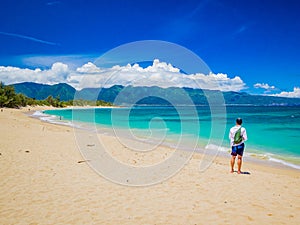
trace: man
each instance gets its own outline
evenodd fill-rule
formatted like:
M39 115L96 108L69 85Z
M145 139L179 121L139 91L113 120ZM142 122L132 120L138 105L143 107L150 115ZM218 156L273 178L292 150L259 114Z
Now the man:
M234 171L234 167L236 156L238 156L238 169L237 173L240 174L241 174L242 158L245 146L244 142L247 140L247 136L246 129L240 125L242 125L242 120L241 118L237 118L236 121L236 125L230 129L229 135L230 143L232 149L231 156L232 154L231 163L231 173L235 172Z

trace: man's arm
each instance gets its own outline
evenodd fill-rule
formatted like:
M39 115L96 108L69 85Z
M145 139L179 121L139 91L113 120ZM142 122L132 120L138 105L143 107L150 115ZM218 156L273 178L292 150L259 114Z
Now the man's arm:
M232 132L230 128L229 134L229 138L231 141L232 137Z
M232 131L232 129L230 129L229 134L230 144L232 147L234 140L234 135Z
M243 140L246 141L248 140L246 129L244 127Z

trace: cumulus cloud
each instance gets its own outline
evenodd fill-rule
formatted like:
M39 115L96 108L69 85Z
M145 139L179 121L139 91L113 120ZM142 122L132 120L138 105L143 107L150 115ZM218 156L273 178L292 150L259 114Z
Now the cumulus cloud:
M92 63L90 62L87 63L82 66L77 68L76 71L80 73L97 73L101 72L101 69Z
M65 82L68 77L70 73L70 71L67 65L59 62L53 64L51 68L48 70L42 70L38 68L33 70L32 69L24 68L26 69L16 67L6 66L8 67L2 66L0 66L0 80L6 84L10 84L24 82L34 82L46 84L54 84L62 82Z
M298 87L294 87L293 91L289 92L284 91L278 94L274 94L271 96L283 97L296 98L300 98L300 88Z
M140 67L138 64L122 66L117 65L107 69L99 68L91 63L86 64L76 70L81 73L81 85L92 87L109 87L116 84L125 86L129 85L136 86L159 86L164 88L171 87L185 87L227 91L239 91L245 88L245 84L240 77L229 78L227 74L219 73L217 74L211 73L207 75L200 73L186 75L180 72L178 68L174 67L170 64L155 59L152 65L145 68ZM72 74L72 80L80 78L78 74Z
M30 69L23 69L15 67L6 67L0 66L0 80L4 81L7 84L29 81L34 82L49 84L64 82L71 85L77 89L81 89L87 87L109 87L115 85L121 85L126 86L130 85L135 86L159 86L164 88L171 87L185 87L206 89L226 91L239 91L245 88L245 84L241 78L237 76L233 78L228 77L228 75L223 73L213 74L215 73L205 74L200 73L192 74L182 74L179 69L167 63L155 59L152 65L145 68L140 67L138 64L122 66L117 65L110 68L100 68L90 62L73 70L69 68L66 64L60 62L54 63L50 69L43 70L39 69L32 70Z
M265 83L258 83L254 84L255 89L256 88L260 88L264 89L269 90L275 89L275 86L270 86L269 84Z

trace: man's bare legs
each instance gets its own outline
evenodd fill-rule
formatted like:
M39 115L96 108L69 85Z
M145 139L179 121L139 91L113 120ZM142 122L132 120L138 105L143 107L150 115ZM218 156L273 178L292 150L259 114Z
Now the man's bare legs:
M241 172L242 160L242 156L238 155L238 160L237 165L238 163L238 169L237 173L239 174L243 173ZM234 167L236 156L232 156L231 161L231 173L235 172L234 171Z
M238 155L238 174L239 174L243 173L241 172L242 160L242 156L240 155Z
M234 171L234 167L235 161L236 156L232 156L231 161L231 173L235 172Z

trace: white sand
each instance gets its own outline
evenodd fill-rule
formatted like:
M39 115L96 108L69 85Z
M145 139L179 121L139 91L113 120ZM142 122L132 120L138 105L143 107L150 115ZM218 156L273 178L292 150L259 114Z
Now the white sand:
M207 171L200 173L198 169L202 156L196 153L186 166L177 174L171 178L156 185L145 187L131 187L119 185L106 180L89 167L86 162L77 163L83 159L77 147L73 131L71 127L50 124L29 117L22 112L29 110L4 109L0 114L0 220L0 224L300 224L300 172L296 170L270 167L271 166L245 162L242 170L251 172L251 175L230 174L229 169L229 158L217 157ZM101 136L105 142L109 143L111 154L126 163L139 165L152 163L156 160L161 160L173 150L162 148L160 153L153 153L149 156L137 156L127 151L112 137Z

